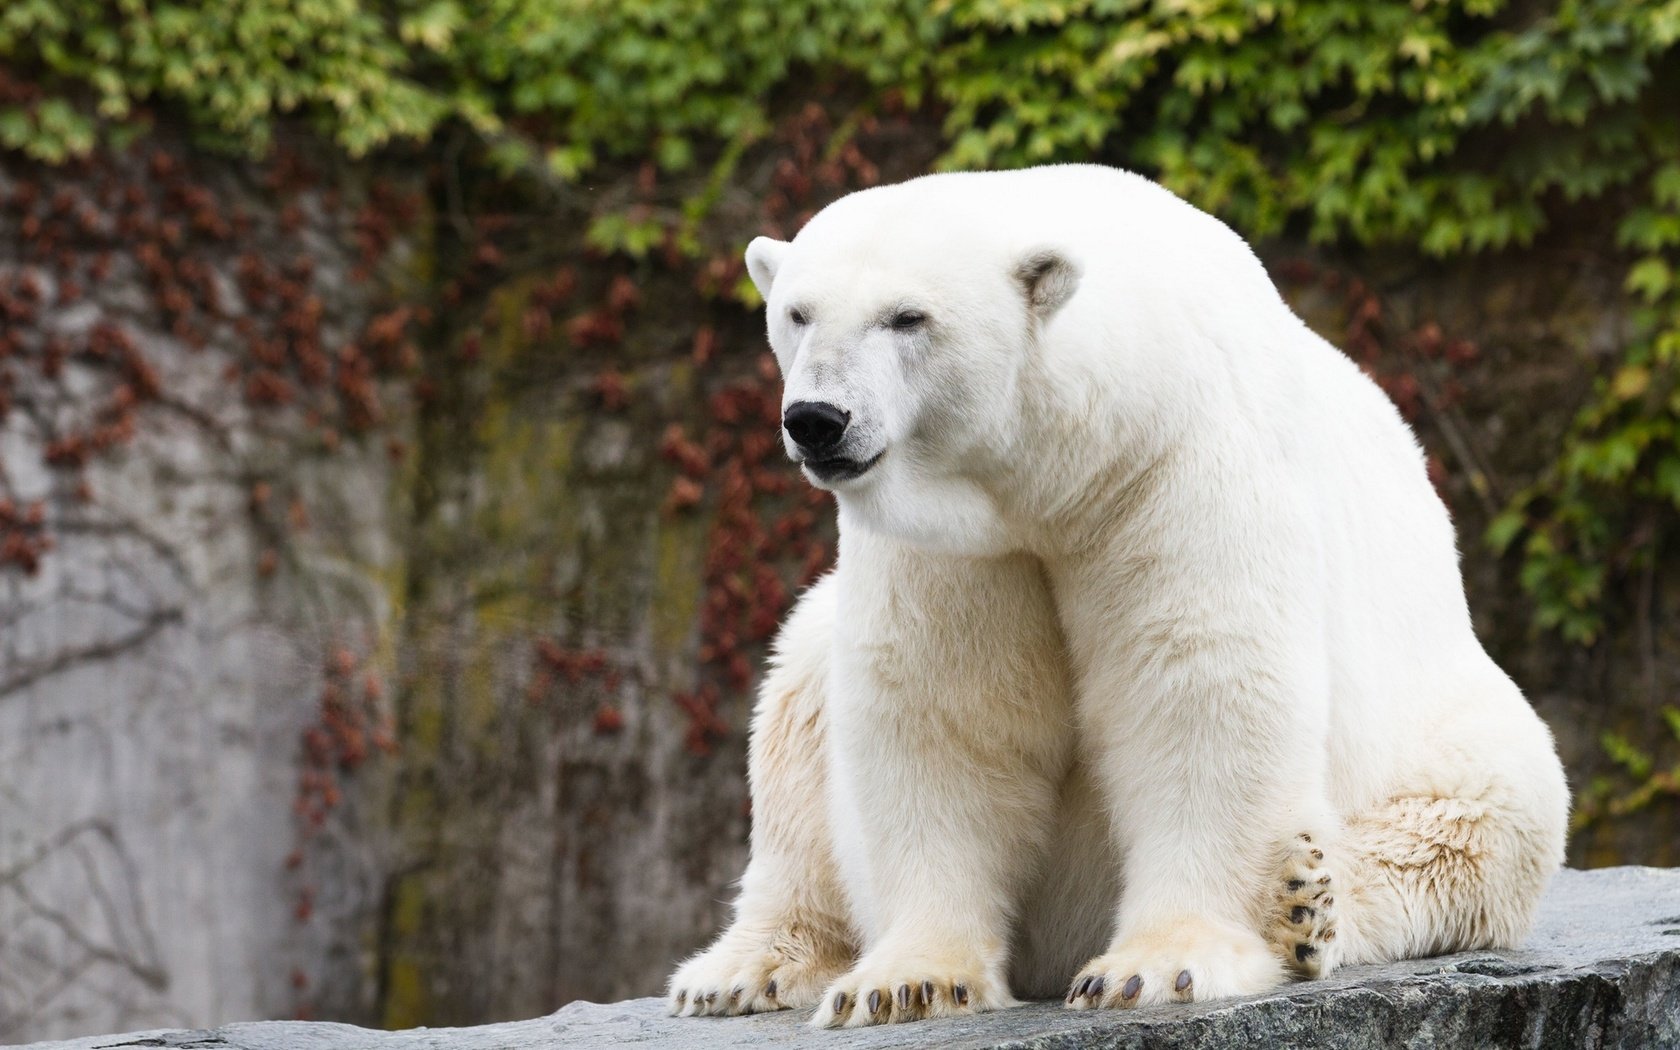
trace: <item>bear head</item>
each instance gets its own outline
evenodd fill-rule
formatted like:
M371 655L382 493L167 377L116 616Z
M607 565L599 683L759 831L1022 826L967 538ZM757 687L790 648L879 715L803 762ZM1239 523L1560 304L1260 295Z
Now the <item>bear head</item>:
M1079 289L1082 268L1069 253L1053 245L1018 246L955 204L943 208L914 182L853 193L818 213L790 243L759 236L746 250L748 272L766 302L769 340L784 377L782 438L787 452L813 484L835 493L843 516L911 542L956 553L997 554L1015 545L992 492L1000 472L1022 440L1022 379L1041 330Z

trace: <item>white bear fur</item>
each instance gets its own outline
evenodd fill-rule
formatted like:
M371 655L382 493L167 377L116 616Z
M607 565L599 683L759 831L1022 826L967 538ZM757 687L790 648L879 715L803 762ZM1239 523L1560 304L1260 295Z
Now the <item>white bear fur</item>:
M1427 478L1418 442L1378 387L1290 311L1245 243L1224 225L1143 178L1108 168L1065 166L1003 173L938 175L849 195L818 214L790 244L759 238L747 251L785 381L785 402L826 401L849 413L846 455L878 463L856 479L823 482L838 497L841 543L837 570L804 596L783 630L755 717L750 760L756 825L734 926L671 978L673 1012L719 1014L816 1005L816 1025L860 1025L1007 1006L1020 996L1066 995L1071 1007L1124 1007L1256 993L1339 965L1519 943L1563 850L1568 794L1549 732L1472 632L1449 516Z

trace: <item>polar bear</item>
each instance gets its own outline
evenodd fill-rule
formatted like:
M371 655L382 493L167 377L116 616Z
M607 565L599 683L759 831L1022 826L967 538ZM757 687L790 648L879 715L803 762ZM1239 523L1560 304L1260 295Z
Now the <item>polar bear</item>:
M1063 995L1070 1008L1127 1007L1252 994L1349 964L1519 943L1562 853L1569 795L1549 732L1473 634L1450 524L1413 435L1377 386L1291 313L1242 238L1145 178L1091 165L940 175L852 194L823 209L788 244L760 237L746 251L784 379L786 451L837 500L841 544L836 570L805 595L784 626L754 717L749 764L756 820L733 925L671 978L668 1007L682 1016L812 1007L816 1026L865 1025L1008 1007L1021 996Z

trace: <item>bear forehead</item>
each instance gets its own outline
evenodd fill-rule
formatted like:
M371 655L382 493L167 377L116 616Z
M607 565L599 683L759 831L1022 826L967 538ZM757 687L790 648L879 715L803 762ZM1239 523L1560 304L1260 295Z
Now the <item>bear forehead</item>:
M973 211L948 195L939 195L919 206L912 195L895 195L873 200L857 200L874 190L844 198L811 220L790 245L778 283L787 294L838 296L849 299L903 291L981 287L1006 277L1013 259L1023 251L1031 236L1015 234L997 224L974 221Z
M977 247L997 240L1006 227L974 191L963 191L964 182L948 183L931 177L891 186L879 187L854 193L833 202L812 218L794 239L793 246L802 252L819 252L841 255L900 257L914 254L917 249L934 249L959 243Z
M913 238L854 234L842 240L793 245L776 288L786 296L815 297L853 301L878 299L898 295L937 294L958 299L1007 279L1012 254L998 245L981 243L960 234L944 235L934 230Z

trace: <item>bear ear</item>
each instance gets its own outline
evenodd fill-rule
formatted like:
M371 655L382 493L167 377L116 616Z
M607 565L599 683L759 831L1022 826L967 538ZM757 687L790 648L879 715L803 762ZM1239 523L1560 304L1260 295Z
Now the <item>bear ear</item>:
M748 271L763 300L769 300L774 279L789 246L788 242L761 236L751 241L745 253L745 260Z
M1079 266L1059 250L1051 248L1042 248L1030 252L1022 258L1015 268L1013 275L1025 295L1030 311L1041 321L1048 320L1076 291L1082 274Z

